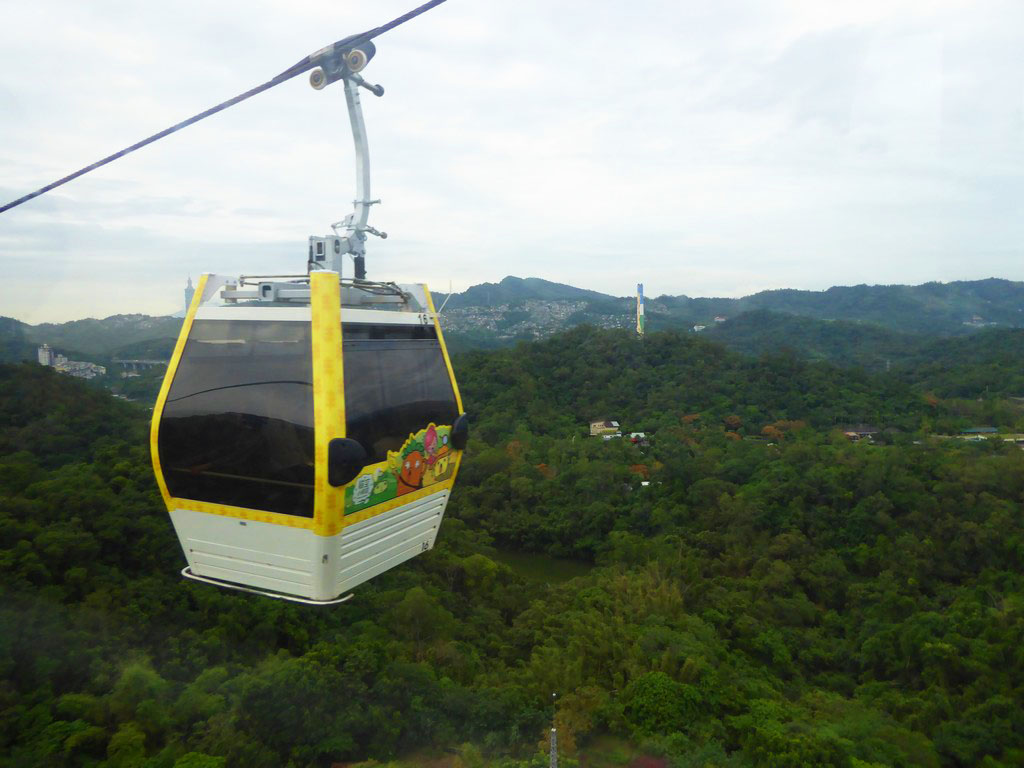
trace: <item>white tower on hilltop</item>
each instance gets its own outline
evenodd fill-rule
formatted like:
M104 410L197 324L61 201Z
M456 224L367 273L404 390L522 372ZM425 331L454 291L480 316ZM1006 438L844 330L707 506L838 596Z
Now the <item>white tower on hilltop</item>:
M645 313L643 289L643 283L637 284L636 305L636 331L639 336L643 336L645 331Z
M187 286L184 290L184 308L186 315L191 304L195 291L190 277L189 275Z

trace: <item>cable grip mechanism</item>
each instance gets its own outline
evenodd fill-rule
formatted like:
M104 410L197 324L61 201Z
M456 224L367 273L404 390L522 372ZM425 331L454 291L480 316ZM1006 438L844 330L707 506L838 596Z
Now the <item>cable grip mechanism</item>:
M317 65L311 70L309 78L310 84L314 89L319 90L340 79L350 80L380 97L384 92L383 86L367 83L358 73L363 70L376 53L376 48L371 40L351 48L338 48L337 44L325 48L310 57Z

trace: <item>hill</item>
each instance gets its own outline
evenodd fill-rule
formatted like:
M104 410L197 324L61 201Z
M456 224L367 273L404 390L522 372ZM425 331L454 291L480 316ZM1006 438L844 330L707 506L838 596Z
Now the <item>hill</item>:
M996 279L906 286L872 286L834 287L824 291L775 290L736 299L677 296L647 297L648 330L688 329L701 324L724 342L753 355L775 346L768 334L758 330L757 323L765 321L787 335L789 348L812 359L825 359L842 364L847 361L874 367L902 354L907 335L934 336L966 335L987 327L1016 327L1024 324L1024 283ZM435 293L436 306L444 304L443 323L453 349L486 349L549 336L579 325L627 329L635 325L635 297L618 297L541 279L509 276L497 283L484 283L450 295ZM172 347L181 323L179 318L138 315L117 315L106 318L31 326L9 318L0 318L0 360L35 359L33 345L46 343L70 357L99 363L115 358L155 354ZM783 320L760 313L739 321L740 315L768 312L839 324L828 330L808 323L780 327ZM715 317L736 321L729 329L719 329Z
M138 314L126 315L115 315L102 319L86 319L59 324L44 323L34 326L25 326L25 335L28 340L41 344L45 342L58 349L74 350L83 355L103 357L115 357L119 348L157 339L176 339L181 327L181 319L165 316L156 317Z
M12 318L0 317L0 362L15 362L23 360L36 360L36 346L27 336L28 325Z
M877 325L840 320L824 320L766 310L752 310L711 326L702 334L704 338L721 343L748 356L757 357L786 350L812 361L827 361L841 367L860 367L872 371L881 371L903 363L906 357L923 345L941 343L921 334L902 333Z
M116 315L101 319L88 319L56 324L49 323L30 325L11 318L0 317L0 362L14 362L37 359L36 349L44 342L71 359L92 362L108 366L116 359L168 359L181 327L181 318L134 315Z
M834 287L824 291L773 290L737 299L661 296L645 300L649 331L717 325L715 318L733 318L749 312L769 312L891 330L898 334L961 335L991 326L1014 327L1024 324L1024 283L996 279L928 284L917 286L872 286ZM445 326L460 346L508 344L523 339L541 338L577 325L590 324L605 328L633 328L635 304L634 297L615 297L541 280L509 277L497 284L484 284L452 296L445 310ZM840 356L823 349L823 356L832 359Z
M914 362L875 371L810 361L782 348L754 358L741 355L704 336L677 331L650 334L641 341L628 331L602 331L585 325L543 341L490 352L471 352L457 356L455 364L477 432L489 440L512 435L517 427L530 434L564 437L583 433L592 419L616 419L630 432L679 427L683 415L689 424L731 430L739 435L757 436L774 423L798 420L822 430L845 424L868 423L908 433L923 431L953 434L976 423L994 423L1007 431L1024 430L1024 414L1010 401L993 398L1010 396L1021 375L1021 365L1011 363L1015 345L1004 354L997 352L1007 344L1001 333L968 354L964 351L977 336L929 342L923 351L915 346ZM982 360L992 361L987 371L1000 370L999 378L989 378L991 397L978 401L945 402L940 397L982 396L975 373ZM1024 331L1007 331L1016 346L1024 342ZM936 363L924 364L930 354Z
M438 765L444 749L458 754L450 764L524 768L547 764L537 745L555 722L563 759L637 745L677 766L1011 766L1024 759L1024 723L1019 706L1024 631L1020 501L1024 488L1024 452L1009 444L926 440L934 421L957 416L941 398L925 398L913 383L780 354L752 360L691 333L654 333L641 341L627 332L579 328L539 343L462 355L456 363L475 429L436 549L364 585L343 608L319 610L180 580L181 553L154 486L146 450L146 412L34 364L0 368L0 766L317 766L408 757L397 765ZM510 550L574 556L586 562L576 578L556 584L525 578L498 562L493 543ZM917 432L882 444L850 443L831 428L834 419L867 412ZM653 429L650 447L584 437L588 418L599 413Z
M827 319L841 319L872 323L901 331L934 334L953 334L980 324L1019 326L1024 318L1024 283L991 278L985 280L942 283L933 282L917 286L904 285L835 287L822 292L788 290L768 291L738 300L736 306L739 310L764 309Z
M463 307L491 307L530 299L548 301L604 301L614 298L598 292L552 282L538 278L523 278L507 276L498 283L484 283L470 287L465 292L452 294L448 306L453 309ZM446 300L447 294L436 294L438 306Z
M918 389L947 397L973 398L984 397L1024 398L1024 371L1020 362L1024 357L1024 328L984 328L967 335L938 338L921 334L903 334L877 326L839 321L826 321L759 310L746 313L710 328L701 335L703 339L722 344L751 358L786 353L812 361L826 361L843 368L859 368L877 373L888 372Z
M899 366L898 373L919 388L946 397L981 398L1010 397L1020 400L1024 395L1024 329L998 329L992 328L964 337L929 340L913 350Z

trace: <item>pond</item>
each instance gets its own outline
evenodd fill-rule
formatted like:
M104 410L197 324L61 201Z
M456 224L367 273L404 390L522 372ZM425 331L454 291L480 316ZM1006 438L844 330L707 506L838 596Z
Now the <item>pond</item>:
M560 583L586 574L594 567L592 563L578 560L555 558L545 554L504 550L497 550L490 558L508 566L519 575L528 580L550 583Z

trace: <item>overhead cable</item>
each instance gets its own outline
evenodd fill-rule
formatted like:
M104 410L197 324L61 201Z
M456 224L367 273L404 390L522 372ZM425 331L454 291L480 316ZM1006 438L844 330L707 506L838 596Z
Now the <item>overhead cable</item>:
M138 142L0 207L0 213L7 211L156 141L278 85L317 66L322 59L335 51L347 47L354 47L366 42L392 29L441 4L447 0L432 0L383 25L359 34L344 38L306 57L268 81Z

